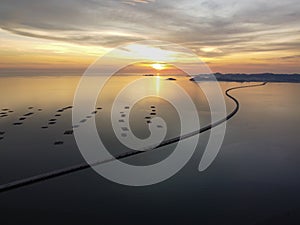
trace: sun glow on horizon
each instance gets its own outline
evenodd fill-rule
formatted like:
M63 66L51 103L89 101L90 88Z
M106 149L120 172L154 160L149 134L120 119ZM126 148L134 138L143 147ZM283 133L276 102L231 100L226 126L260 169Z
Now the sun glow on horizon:
M165 69L166 66L163 64L157 63L155 63L150 66L156 70L160 70L158 71Z

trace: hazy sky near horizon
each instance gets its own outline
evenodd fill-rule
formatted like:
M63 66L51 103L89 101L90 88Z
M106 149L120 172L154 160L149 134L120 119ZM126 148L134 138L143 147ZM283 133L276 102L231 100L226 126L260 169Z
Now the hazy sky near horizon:
M108 1L92 0L49 0L45 1L37 0L2 0L0 4L0 69L40 68L73 69L85 67L109 50L120 45L136 41L152 39L173 42L179 44L192 50L215 71L228 72L264 72L293 73L300 72L300 0L271 1L261 0L163 0L112 0Z

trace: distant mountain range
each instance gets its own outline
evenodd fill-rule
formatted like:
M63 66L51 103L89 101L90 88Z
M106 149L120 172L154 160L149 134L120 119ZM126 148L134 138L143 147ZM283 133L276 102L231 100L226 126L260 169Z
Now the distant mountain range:
M195 81L211 81L216 79L219 81L241 82L285 82L300 83L300 74L275 74L271 73L251 74L229 74L216 73L212 74L200 74L190 79L190 80Z

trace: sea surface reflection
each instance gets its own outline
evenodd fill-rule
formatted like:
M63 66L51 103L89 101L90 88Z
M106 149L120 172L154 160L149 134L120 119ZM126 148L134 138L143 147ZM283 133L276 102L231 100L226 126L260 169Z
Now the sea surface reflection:
M299 181L300 166L299 139L300 106L299 102L300 88L299 84L290 84L269 83L265 86L238 90L232 93L239 100L241 107L237 115L228 122L226 136L218 157L206 171L200 173L197 169L210 132L200 134L198 148L191 161L177 174L167 181L148 187L129 187L113 183L101 177L91 169L85 170L26 187L0 194L1 220L13 223L48 224L59 223L70 224L158 224L289 224L293 221L299 221L300 210ZM80 77L74 76L60 77L0 77L0 131L4 132L0 141L0 183L4 183L84 162L76 144L72 131L72 109L73 99ZM113 132L110 114L114 96L138 76L116 76L111 79L100 94L96 106L97 113L87 115L82 121L95 118L99 135L110 148L113 155L127 150L116 139ZM174 107L163 99L148 96L131 108L129 117L131 130L140 138L146 138L149 134L147 119L154 110L151 106L155 106L155 114L163 118L168 126L167 139L176 136L180 131L179 118ZM178 77L173 81L161 76L151 86L158 92L173 92L164 88L166 82L175 82L181 85L189 94L196 104L201 125L210 124L210 111L205 97L195 84L186 77ZM175 144L156 151L146 153L124 160L130 164L147 165L163 159L171 153L175 146ZM231 87L245 84L230 82L220 82L223 91ZM233 103L226 97L227 111L233 110ZM79 126L85 123L78 121Z

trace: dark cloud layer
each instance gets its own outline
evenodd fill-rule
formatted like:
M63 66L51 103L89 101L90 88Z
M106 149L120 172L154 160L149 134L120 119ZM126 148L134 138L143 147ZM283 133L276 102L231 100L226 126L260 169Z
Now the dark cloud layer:
M50 0L46 1L36 0L3 0L0 4L0 24L1 28L12 33L36 38L40 38L77 43L83 45L99 45L105 47L114 47L129 42L148 39L158 39L182 44L192 49L200 55L207 57L223 56L239 52L263 51L299 49L300 31L300 5L299 0L273 1L253 0L230 0L226 1L218 0L203 1L185 0L174 1L170 0L163 1L155 0L135 0L121 1L113 0L109 1L91 0ZM207 46L212 46L216 49L208 50Z

